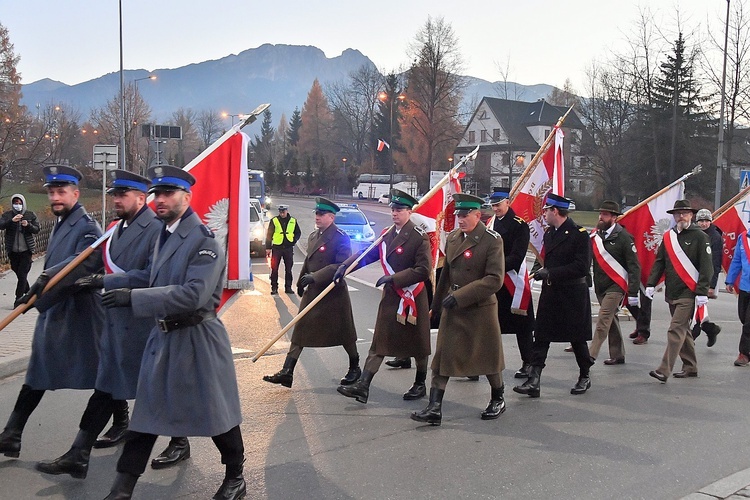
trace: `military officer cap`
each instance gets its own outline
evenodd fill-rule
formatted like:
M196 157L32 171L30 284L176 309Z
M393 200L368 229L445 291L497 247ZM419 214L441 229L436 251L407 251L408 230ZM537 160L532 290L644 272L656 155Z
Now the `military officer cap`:
M78 186L79 182L82 178L82 174L74 168L63 165L48 165L43 168L45 179L44 187L57 187L69 185Z
M400 209L411 209L419 202L415 198L408 194L398 189L391 189L390 194L390 199L391 201L389 205L391 208Z
M683 199L681 200L676 200L672 209L666 211L667 213L672 214L678 211L692 211L694 215L698 210L691 207L689 200Z
M278 210L279 212L286 211L288 210L288 206L282 204L278 206Z
M603 212L608 212L614 215L622 215L619 204L617 202L606 200L601 203L601 207L597 210L600 212L605 211Z
M490 195L489 200L490 205L494 205L499 203L509 198L510 194L510 189L503 187L495 187L492 194Z
M333 202L325 198L321 197L316 197L316 202L315 211L316 213L320 212L324 213L326 212L335 214L340 211L340 208Z
M572 202L572 200L556 194L550 192L547 196L545 202L543 209L554 208L569 210Z
M108 194L123 193L129 190L134 190L146 193L151 182L149 179L131 172L123 170L114 170L110 172L111 184L107 191Z
M183 190L187 192L191 191L191 186L195 185L196 179L189 172L177 167L169 165L160 165L149 168L148 172L149 176L152 180L152 185L148 192L152 193L156 191L164 191Z
M455 210L453 214L463 216L468 215L473 210L479 210L483 203L482 199L473 195L462 193L457 193L452 195L455 205Z

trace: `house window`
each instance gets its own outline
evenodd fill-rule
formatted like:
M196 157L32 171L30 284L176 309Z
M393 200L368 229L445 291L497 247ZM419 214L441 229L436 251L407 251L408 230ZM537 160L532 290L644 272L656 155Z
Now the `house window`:
M469 131L468 134L468 143L471 144L475 143L476 142L475 131Z
M493 129L493 141L497 142L498 141L500 140L500 129Z
M550 129L545 129L544 132L544 138L546 139L549 135L551 131Z
M487 130L483 129L480 133L481 133L481 141L482 143L487 142Z

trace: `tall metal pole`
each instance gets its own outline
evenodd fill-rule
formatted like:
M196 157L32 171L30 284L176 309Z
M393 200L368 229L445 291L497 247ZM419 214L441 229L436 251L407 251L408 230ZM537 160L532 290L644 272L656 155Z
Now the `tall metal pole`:
M120 136L121 150L120 154L121 158L121 166L122 170L126 170L126 155L125 132L125 109L124 86L123 54L122 19L122 0L119 0L119 38L120 60L120 98L121 102L120 117Z
M391 191L393 188L393 175L394 171L393 150L393 107L395 95L389 95L390 99L390 117L389 140L389 155L390 159L389 174L390 172L389 181L389 196Z
M725 38L723 64L721 93L720 116L718 136L717 164L714 208L717 209L721 206L722 175L724 159L723 160L724 138L725 114L725 95L726 73L727 62L728 40L728 27L730 15L730 0L727 0L727 9L725 27Z

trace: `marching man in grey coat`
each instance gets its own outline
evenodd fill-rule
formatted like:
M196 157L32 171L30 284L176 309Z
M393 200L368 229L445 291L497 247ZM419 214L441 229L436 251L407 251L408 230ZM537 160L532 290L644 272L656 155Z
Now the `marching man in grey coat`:
M79 194L78 183L83 176L73 168L60 165L51 165L44 168L45 185L53 214L57 216L57 222L50 237L45 258L44 270L28 292L16 301L16 307L38 296L34 305L39 312L33 335L31 355L26 374L26 378L4 431L0 435L0 453L10 457L19 457L22 433L28 419L43 397L45 390L67 389L94 389L97 374L99 337L103 324L103 313L99 293L93 290L76 290L70 287L78 277L102 271L101 251L96 251L52 289L42 295L43 289L52 277L101 236L100 226L88 215L84 207L78 203Z
M159 435L210 436L221 453L221 460L226 466L225 478L213 499L239 499L246 495L246 486L243 476L244 448L239 425L242 421L236 376L228 334L215 312L219 304L223 286L225 264L224 251L190 206L195 178L187 172L173 166L159 166L149 169L157 216L165 223L154 251L148 288L107 290L101 298L105 307L130 307L135 317L149 317L154 323L144 352L130 427L131 434L117 463L117 476L108 499L130 498L139 476L144 472L152 449Z

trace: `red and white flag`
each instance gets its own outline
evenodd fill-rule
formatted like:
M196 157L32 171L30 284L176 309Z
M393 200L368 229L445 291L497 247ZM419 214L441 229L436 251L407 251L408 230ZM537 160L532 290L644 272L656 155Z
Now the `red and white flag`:
M714 215L713 223L722 231L723 247L722 268L726 273L733 257L735 248L742 233L746 231L750 228L750 186L738 194L733 201L722 207L716 212L720 215Z
M411 221L427 233L430 239L433 262L433 267L437 265L438 257L444 254L447 234L451 232L456 226L455 222L453 194L461 192L460 179L466 176L464 172L455 172L448 182L430 198L422 203L411 215Z
M185 167L196 179L191 203L191 207L214 233L216 238L226 250L226 280L219 309L221 313L229 300L236 296L238 290L252 288L252 276L250 271L249 190L247 155L250 138L240 130L231 129Z
M638 258L641 266L641 283L645 286L663 236L674 224L674 217L666 212L673 208L675 201L684 197L684 182L680 181L646 203L639 205L628 211L617 221L633 236Z
M556 126L553 130L555 134L554 145L547 150L541 160L511 202L511 206L517 215L522 218L529 224L530 232L530 244L538 254L542 254L543 237L546 226L542 210L547 194L551 192L564 197L564 171L563 148L564 132Z
M379 152L383 151L384 148L389 148L390 150L390 144L383 140L381 140L379 138L377 146L377 151Z

